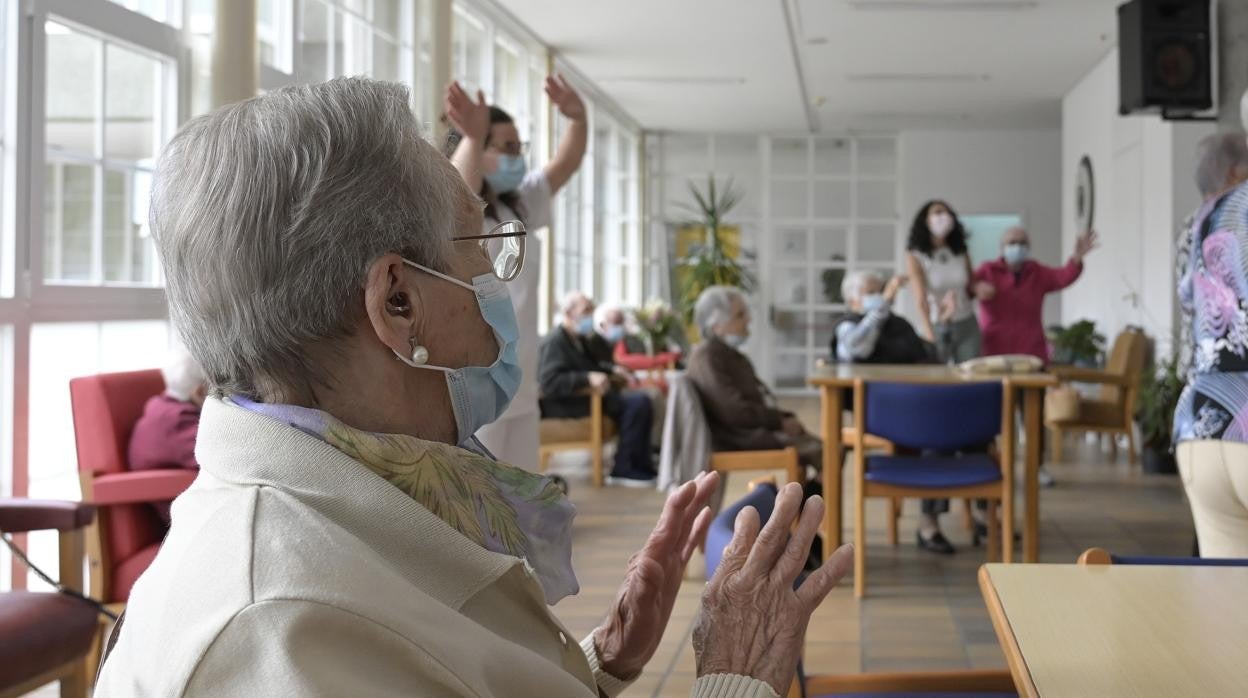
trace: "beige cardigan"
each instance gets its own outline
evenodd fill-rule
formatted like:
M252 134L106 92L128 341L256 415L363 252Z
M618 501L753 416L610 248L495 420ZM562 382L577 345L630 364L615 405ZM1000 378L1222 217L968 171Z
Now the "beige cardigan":
M323 441L262 415L213 399L204 406L196 451L202 470L194 483L173 505L174 524L156 559L135 585L117 642L100 673L97 696L247 695L614 696L627 685L600 670L591 637L577 644L545 605L542 591L524 560L488 551L467 539L405 494ZM759 698L776 696L767 684L741 676L720 675L700 678L693 695Z

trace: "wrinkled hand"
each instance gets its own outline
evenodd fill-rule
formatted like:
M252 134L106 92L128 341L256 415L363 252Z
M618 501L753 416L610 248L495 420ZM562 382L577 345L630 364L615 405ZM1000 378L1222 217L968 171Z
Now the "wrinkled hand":
M897 274L892 277L887 284L883 293L884 296L890 303L894 301L897 295L909 282L909 278L903 274Z
M605 373L597 371L592 371L588 373L589 386L592 391L599 395L603 395L607 393L610 387L610 377Z
M974 289L976 299L980 301L990 301L996 296L996 287L989 283L984 281L975 282Z
M694 481L686 483L669 497L658 522L643 548L630 559L627 572L614 607L602 626L594 631L594 641L603 669L616 678L628 680L639 674L656 650L666 627L683 578L684 570L693 551L701 542L712 519L712 513L706 505L718 485L718 473L704 471Z
M445 99L445 111L453 127L467 139L472 139L483 144L489 133L489 107L485 100L483 92L478 89L476 101L456 82L452 82L447 89Z
M583 121L586 117L586 108L580 96L561 74L547 77L545 85L546 94L562 115L574 121Z
M782 420L781 429L785 435L795 439L803 436L806 432L803 425L797 417L793 416L787 416Z
M628 383L633 382L636 378L635 374L628 369L622 366L617 365L613 367L613 374L620 379Z
M1089 230L1079 237L1076 242L1075 258L1081 262L1086 255L1098 247L1098 236L1095 231Z
M824 510L823 498L815 496L808 499L796 529L790 536L790 527L801 506L802 487L792 482L780 490L772 516L760 534L758 511L748 506L736 518L733 538L702 598L701 612L694 629L693 638L698 677L719 673L746 675L768 683L778 695L786 695L794 675L809 620L813 611L852 566L852 545L842 546L795 591L792 584L802 570Z
M951 320L957 310L957 297L955 291L951 289L943 296L940 302L940 308L938 317L939 321L943 323Z

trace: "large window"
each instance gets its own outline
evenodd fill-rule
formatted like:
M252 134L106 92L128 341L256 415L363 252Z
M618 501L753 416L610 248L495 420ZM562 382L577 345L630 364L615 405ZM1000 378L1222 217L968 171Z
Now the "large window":
M301 82L317 82L343 75L366 75L376 79L412 83L414 40L411 29L412 22L406 13L413 11L413 3L396 0L299 0L301 16L294 77ZM269 0L268 5L272 7L268 17L261 16L260 36L262 59L267 54L272 55L272 66L281 71L285 58L279 55L284 48L277 39L266 40L265 33L285 36L280 0Z
M174 99L165 94L172 83L171 62L91 33L50 20L45 23L47 73L45 112L46 164L44 182L44 219L43 274L46 282L99 285L109 283L157 285L158 267L146 222L152 170L157 152L172 130Z

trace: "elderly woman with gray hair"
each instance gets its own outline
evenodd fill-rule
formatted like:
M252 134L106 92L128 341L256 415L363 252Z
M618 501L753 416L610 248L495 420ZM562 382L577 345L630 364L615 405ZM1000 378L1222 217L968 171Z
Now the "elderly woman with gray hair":
M694 319L703 339L691 352L687 367L688 376L701 396L715 450L767 450L795 445L804 465L817 468L821 465L822 441L808 433L794 413L778 408L770 391L758 377L750 360L741 350L749 337L750 312L744 295L736 287L712 286L702 291L695 304Z
M518 386L516 323L506 284L524 260L487 255L479 241L482 207L449 162L422 139L404 86L358 79L276 90L191 121L165 148L156 173L150 221L164 266L172 320L211 383L198 434L199 477L174 504L174 523L156 559L136 584L98 679L97 695L274 695L600 696L616 694L640 673L658 645L671 613L686 561L706 530L714 474L687 484L669 497L654 533L630 563L619 594L602 624L578 645L546 606L578 590L570 555L573 507L550 480L496 461L476 446L473 433L504 410ZM741 515L726 559L706 588L695 636L698 696L775 696L789 687L810 613L848 568L847 549L794 589L822 509L820 500L808 501L789 541L802 496L795 486L784 491L770 521L761 529L756 511Z

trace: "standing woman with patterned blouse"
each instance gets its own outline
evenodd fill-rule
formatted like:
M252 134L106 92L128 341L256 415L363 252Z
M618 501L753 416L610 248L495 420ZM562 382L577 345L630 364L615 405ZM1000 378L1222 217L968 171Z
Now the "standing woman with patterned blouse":
M1242 183L1207 201L1198 212L1190 232L1190 254L1186 270L1179 283L1179 301L1192 318L1192 361L1187 384L1176 410L1174 427L1180 473L1189 499L1202 556L1248 558L1248 183ZM1248 92L1240 107L1248 118Z

